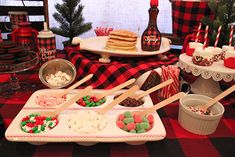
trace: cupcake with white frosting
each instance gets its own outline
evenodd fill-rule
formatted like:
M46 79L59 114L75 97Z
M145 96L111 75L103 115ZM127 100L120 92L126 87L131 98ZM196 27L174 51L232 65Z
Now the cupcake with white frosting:
M192 62L197 65L204 66L209 66L213 64L214 56L212 52L211 54L211 50L207 48L204 49L201 47L197 48L196 48L194 53L193 54L192 58Z

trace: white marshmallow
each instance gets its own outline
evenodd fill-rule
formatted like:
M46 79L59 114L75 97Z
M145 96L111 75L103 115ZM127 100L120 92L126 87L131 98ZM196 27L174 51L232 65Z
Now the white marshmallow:
M189 42L189 48L194 48L203 47L203 44L198 42Z
M235 50L227 50L225 53L225 59L232 57L235 57Z

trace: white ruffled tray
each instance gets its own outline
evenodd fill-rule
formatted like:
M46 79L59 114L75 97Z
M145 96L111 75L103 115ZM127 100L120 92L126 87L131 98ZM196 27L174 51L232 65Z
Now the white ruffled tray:
M154 117L154 124L153 128L149 131L145 133L135 134L126 132L120 129L116 125L116 120L119 114L123 113L128 110L131 111L147 108L153 105L150 97L145 95L144 99L145 103L138 107L124 107L119 105L115 106L112 110L106 113L105 116L108 120L107 126L102 130L98 132L91 134L81 134L71 131L67 125L68 121L69 115L79 110L98 110L108 104L112 101L114 96L119 93L126 91L124 90L120 91L112 95L106 97L106 102L100 106L91 108L85 107L80 106L75 103L70 107L60 114L58 117L59 122L57 126L50 131L36 134L32 134L23 132L20 128L20 123L23 118L24 117L32 113L36 113L40 111L51 110L55 108L49 108L38 106L35 102L35 98L39 95L43 95L49 92L59 92L63 89L45 89L34 92L25 105L19 113L14 119L6 131L5 136L7 140L15 142L28 142L32 144L38 145L46 143L55 142L75 142L82 145L92 145L101 142L124 142L135 145L144 143L148 141L156 141L164 139L166 135L165 129L160 118L157 113L158 112L153 113ZM68 99L72 96L74 92L79 90L75 90L68 94ZM101 93L103 90L94 90L95 93Z

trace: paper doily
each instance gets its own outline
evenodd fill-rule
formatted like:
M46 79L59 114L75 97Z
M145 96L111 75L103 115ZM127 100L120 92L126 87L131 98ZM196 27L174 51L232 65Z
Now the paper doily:
M195 76L202 76L202 78L207 79L213 78L214 81L219 81L224 80L225 82L229 82L235 80L235 69L231 69L224 66L222 60L217 62L214 62L213 65L209 66L200 66L193 64L192 59L192 57L185 54L181 54L179 57L179 59L178 66L182 69L186 71L187 73L191 73Z

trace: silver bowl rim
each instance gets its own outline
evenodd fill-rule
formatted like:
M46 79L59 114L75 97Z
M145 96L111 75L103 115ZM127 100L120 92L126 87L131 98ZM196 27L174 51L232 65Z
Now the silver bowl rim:
M76 67L69 61L65 59L57 58L58 59L54 59L46 62L40 67L39 72L39 78L43 84L52 89L59 89L65 87L69 85L75 80L77 73ZM57 62L60 61L64 62L70 66L74 72L74 75L71 80L67 83L61 86L52 86L44 80L43 75L42 77L42 72L45 67L52 62Z

